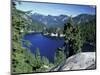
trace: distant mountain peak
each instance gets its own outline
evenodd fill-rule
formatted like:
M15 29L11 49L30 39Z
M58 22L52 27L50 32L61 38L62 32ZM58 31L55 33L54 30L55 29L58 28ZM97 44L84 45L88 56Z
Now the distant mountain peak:
M49 27L63 27L64 23L66 23L68 19L69 16L67 15L62 14L57 16L50 15L46 15L48 16L41 14L37 13L33 13L35 14L32 14L32 19L36 20L44 24ZM72 17L75 22L75 23L88 22L88 21L93 19L96 17L94 15L88 14L80 14L74 17Z

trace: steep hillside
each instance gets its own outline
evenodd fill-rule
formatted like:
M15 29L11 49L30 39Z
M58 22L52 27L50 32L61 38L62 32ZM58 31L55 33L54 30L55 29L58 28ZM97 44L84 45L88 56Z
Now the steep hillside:
M62 27L64 23L65 23L68 18L68 16L66 15L62 15L56 16L48 15L46 16L41 14L35 13L33 14L32 15L32 19L36 20L43 23L44 24L48 27L58 27L56 26L61 27Z
M81 14L77 16L72 19L77 23L81 23L88 22L95 19L96 15L86 14Z
M69 16L65 15L60 15L56 16L48 15L47 16L37 13L35 13L31 15L32 19L40 22L44 24L48 27L63 27L64 25L64 23L66 23L68 19ZM80 24L78 23L89 22L91 20L95 19L95 15L87 14L79 14L81 15L77 15L76 17L73 17L73 21L74 19L75 23L77 23Z

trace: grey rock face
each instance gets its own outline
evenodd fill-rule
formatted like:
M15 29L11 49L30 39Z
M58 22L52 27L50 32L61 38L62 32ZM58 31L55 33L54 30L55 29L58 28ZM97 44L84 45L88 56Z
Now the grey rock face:
M61 71L72 70L76 70L89 69L95 69L96 67L95 53L96 52L82 52L84 53L79 53L70 57L67 59L66 60L63 64L59 66L59 69L58 67L51 70L54 71Z

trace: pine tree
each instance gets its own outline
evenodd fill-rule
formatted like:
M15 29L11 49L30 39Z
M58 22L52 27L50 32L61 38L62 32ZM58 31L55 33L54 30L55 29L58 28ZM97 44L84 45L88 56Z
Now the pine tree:
M78 26L79 25L75 25L71 17L70 16L68 21L64 26L64 31L63 32L65 36L64 38L65 40L64 46L67 47L68 50L68 54L66 56L68 57L77 53L81 52L81 41L80 30ZM67 46L67 45L68 45L69 46Z
M46 57L43 56L42 59L42 63L43 65L47 65L48 67L49 61Z
M12 68L12 73L22 73L33 72L32 67L33 65L34 67L34 59L36 59L32 56L35 56L31 54L33 53L29 52L30 51L25 48L23 48L21 43L22 41L21 42L22 37L20 37L21 33L20 35L20 30L24 28L25 28L27 27L22 27L27 23L29 22L27 21L21 16L19 15L22 14L22 11L17 10L15 6L16 6L15 2L12 2L12 7L11 5L12 13L12 35L13 33L12 38L12 42L13 40L12 45L12 66L11 70ZM22 34L23 36L23 33Z
M63 62L65 58L65 56L63 48L58 48L56 53L55 56L54 61L55 65L59 65L59 64L63 63Z
M37 48L36 51L35 56L36 60L36 64L37 68L40 68L41 66L41 58L39 48Z

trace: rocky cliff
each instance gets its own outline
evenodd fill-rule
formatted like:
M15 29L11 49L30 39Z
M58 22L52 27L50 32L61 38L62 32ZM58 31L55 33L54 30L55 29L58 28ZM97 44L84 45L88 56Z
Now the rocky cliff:
M73 70L78 70L91 69L96 69L96 65L95 52L82 52L84 53L79 53L70 57L67 59L66 59L64 63L51 69L51 71L60 71Z

